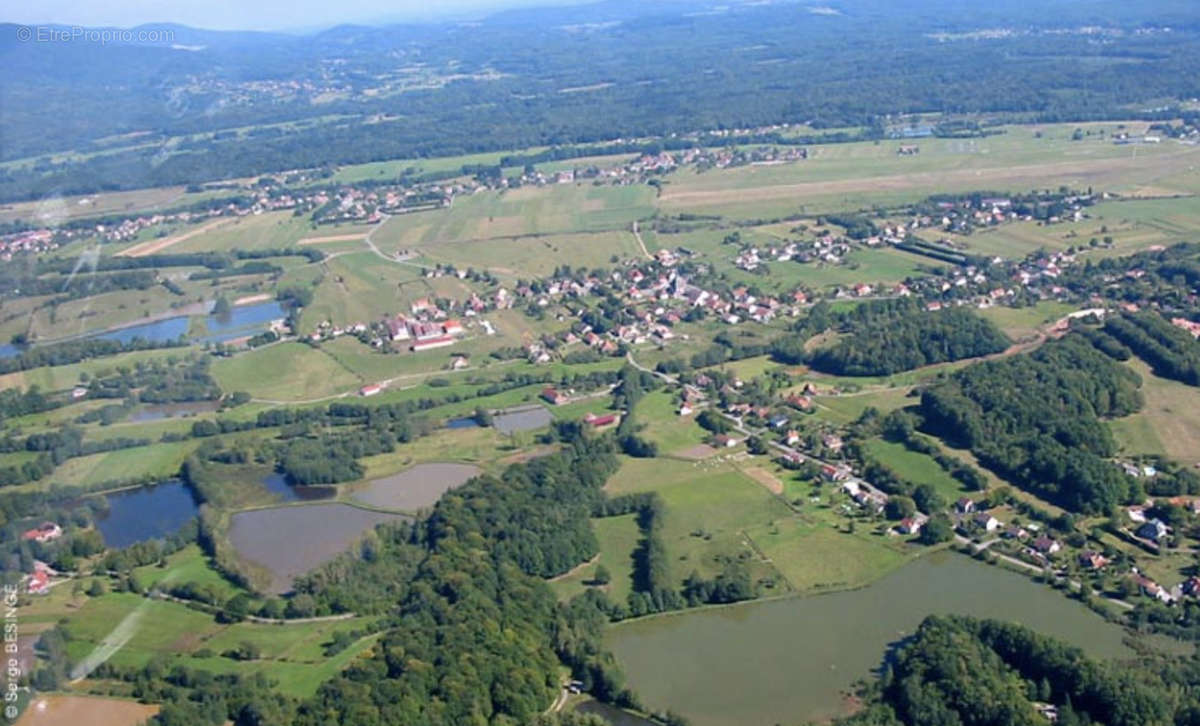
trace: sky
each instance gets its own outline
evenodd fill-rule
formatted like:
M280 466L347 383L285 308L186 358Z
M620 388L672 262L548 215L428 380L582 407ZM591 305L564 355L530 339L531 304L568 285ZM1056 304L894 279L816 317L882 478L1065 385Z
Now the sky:
M344 23L378 23L479 16L503 7L580 4L586 0L338 0L334 3L327 0L39 0L20 4L7 2L8 8L0 8L0 21L32 25L47 23L68 25L129 27L147 23L167 22L214 30L311 30Z

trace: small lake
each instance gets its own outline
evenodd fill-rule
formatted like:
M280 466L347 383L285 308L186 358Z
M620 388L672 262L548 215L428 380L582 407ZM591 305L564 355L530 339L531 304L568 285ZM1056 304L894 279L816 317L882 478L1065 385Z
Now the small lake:
M262 479L262 484L271 492L280 496L283 502L316 501L331 499L336 495L336 487L330 486L294 486L290 484L284 474L274 472Z
M451 429L459 429L478 428L479 426L478 422L473 418L468 417L466 418L459 418L448 420L445 425L446 428Z
M194 342L223 342L234 338L258 334L266 329L268 323L273 320L287 317L287 312L279 302L273 301L233 308L227 316L208 315L204 320L209 334L196 338ZM172 341L187 335L191 323L187 315L177 315L148 322L136 324L105 332L84 334L83 338L112 340L127 343L137 338L154 342Z
M418 465L394 475L370 481L365 487L351 494L353 499L369 506L413 512L434 505L444 493L461 485L481 473L480 469L472 465L453 463L428 463Z
M128 421L133 422L143 422L160 420L170 418L191 416L203 413L216 412L220 407L220 401L197 401L193 402L187 402L160 404L148 404L140 407L129 416Z
M543 406L537 405L507 409L496 414L493 418L493 426L502 433L512 433L518 431L528 431L547 427L553 420L553 415Z
M841 714L843 692L880 666L887 646L911 634L928 614L959 614L1013 621L1079 646L1095 657L1110 658L1133 655L1122 642L1124 631L1056 591L1022 576L945 551L921 558L861 590L701 610L610 626L606 639L626 674L629 683L650 709L670 708L688 717L695 726L750 726L825 720Z
M108 513L96 515L96 524L107 546L113 548L123 548L143 541L168 537L176 532L189 520L197 515L198 508L190 490L182 481L172 481L166 483L118 492L106 496L109 507Z
M290 590L295 577L311 570L332 559L349 548L366 532L380 523L408 519L402 515L373 512L338 503L328 503L300 506L287 506L239 512L232 515L228 537L240 556L273 572L271 590L276 593L284 593Z

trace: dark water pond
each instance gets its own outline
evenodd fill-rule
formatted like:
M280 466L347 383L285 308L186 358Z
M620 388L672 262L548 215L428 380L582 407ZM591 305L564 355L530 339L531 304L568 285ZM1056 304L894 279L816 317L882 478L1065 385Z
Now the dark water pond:
M366 532L381 523L406 519L403 515L377 513L338 503L327 503L299 506L286 506L233 513L228 537L240 556L269 570L273 575L271 587L273 592L282 593L290 591L294 578L327 562L348 549Z
M190 416L202 413L209 413L217 411L220 407L220 401L198 401L194 402L188 402L161 404L149 404L141 407L130 415L128 421L133 422L145 422L185 416Z
M173 534L198 513L198 508L189 488L181 481L172 481L161 484L123 491L107 495L108 513L97 515L96 524L108 547L121 548L152 539L164 538Z
M445 426L449 429L460 429L475 428L479 427L478 422L473 418L456 418L446 422Z
M0 344L0 358L7 358L14 357L24 352L25 348L23 347L14 345L10 343Z
M272 473L262 479L262 484L271 492L280 496L284 502L308 501L319 501L333 498L336 494L336 487L330 486L294 486L288 483L286 475L278 473Z
M549 410L540 405L536 405L503 410L493 417L493 426L502 433L510 433L518 431L529 431L539 429L547 426L553 421L553 417Z
M842 709L842 693L879 666L887 646L911 634L928 614L962 614L1017 622L1079 646L1095 657L1108 658L1132 655L1122 641L1125 632L1060 593L1023 576L950 552L925 557L860 590L818 596L790 598L718 609L708 609L636 621L610 628L606 639L635 689L651 709L671 708L689 718L697 726L735 726L828 720Z

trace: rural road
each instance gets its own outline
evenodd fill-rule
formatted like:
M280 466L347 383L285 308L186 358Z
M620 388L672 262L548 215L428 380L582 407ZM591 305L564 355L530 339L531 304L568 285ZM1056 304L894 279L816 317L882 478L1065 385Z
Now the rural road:
M632 224L632 232L644 256L648 259L654 259L652 255L649 252L640 234L639 223L635 220Z

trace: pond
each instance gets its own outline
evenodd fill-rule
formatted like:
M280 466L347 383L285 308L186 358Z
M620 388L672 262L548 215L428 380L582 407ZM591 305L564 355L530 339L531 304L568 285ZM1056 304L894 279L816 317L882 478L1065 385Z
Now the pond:
M0 344L0 358L7 358L14 357L21 354L26 348L23 346L18 346L11 343Z
M411 512L434 505L445 492L458 487L481 472L479 468L470 465L454 463L428 463L418 465L394 475L370 481L367 485L352 495L352 499L370 506Z
M220 407L220 401L196 401L188 402L157 404L149 404L140 407L130 415L128 421L133 422L143 422L160 420L169 418L191 416L202 413L209 413L217 411Z
M210 315L205 319L208 335L200 337L199 342L224 342L239 337L258 334L267 328L269 322L287 317L287 312L278 301L233 307L227 315Z
M289 483L285 475L278 473L273 473L263 478L261 483L271 492L280 496L283 502L310 501L319 501L333 498L336 494L336 487L330 486L294 486Z
M122 491L107 495L108 512L96 515L96 524L107 546L113 548L123 548L146 540L164 538L173 534L198 513L198 508L190 489L182 481L171 481L166 483Z
M473 418L468 417L466 418L459 418L448 420L445 425L447 429L457 429L478 428L479 426L478 422Z
M539 429L548 426L554 418L548 409L540 405L506 409L496 414L493 418L493 423L496 429L502 433L512 433L518 431L527 431Z
M280 594L289 591L295 577L311 570L343 553L366 532L381 523L406 519L403 515L377 513L338 503L286 506L239 512L232 515L228 537L240 556L273 572L271 591Z
M960 614L1014 621L1082 647L1093 656L1108 658L1132 655L1122 642L1123 631L1060 593L1020 575L974 561L957 553L938 553L913 562L868 587L852 591L701 610L631 622L609 628L607 640L633 687L650 709L670 708L690 718L694 726L734 726L826 720L841 713L844 692L879 666L888 645L911 634L928 614Z

